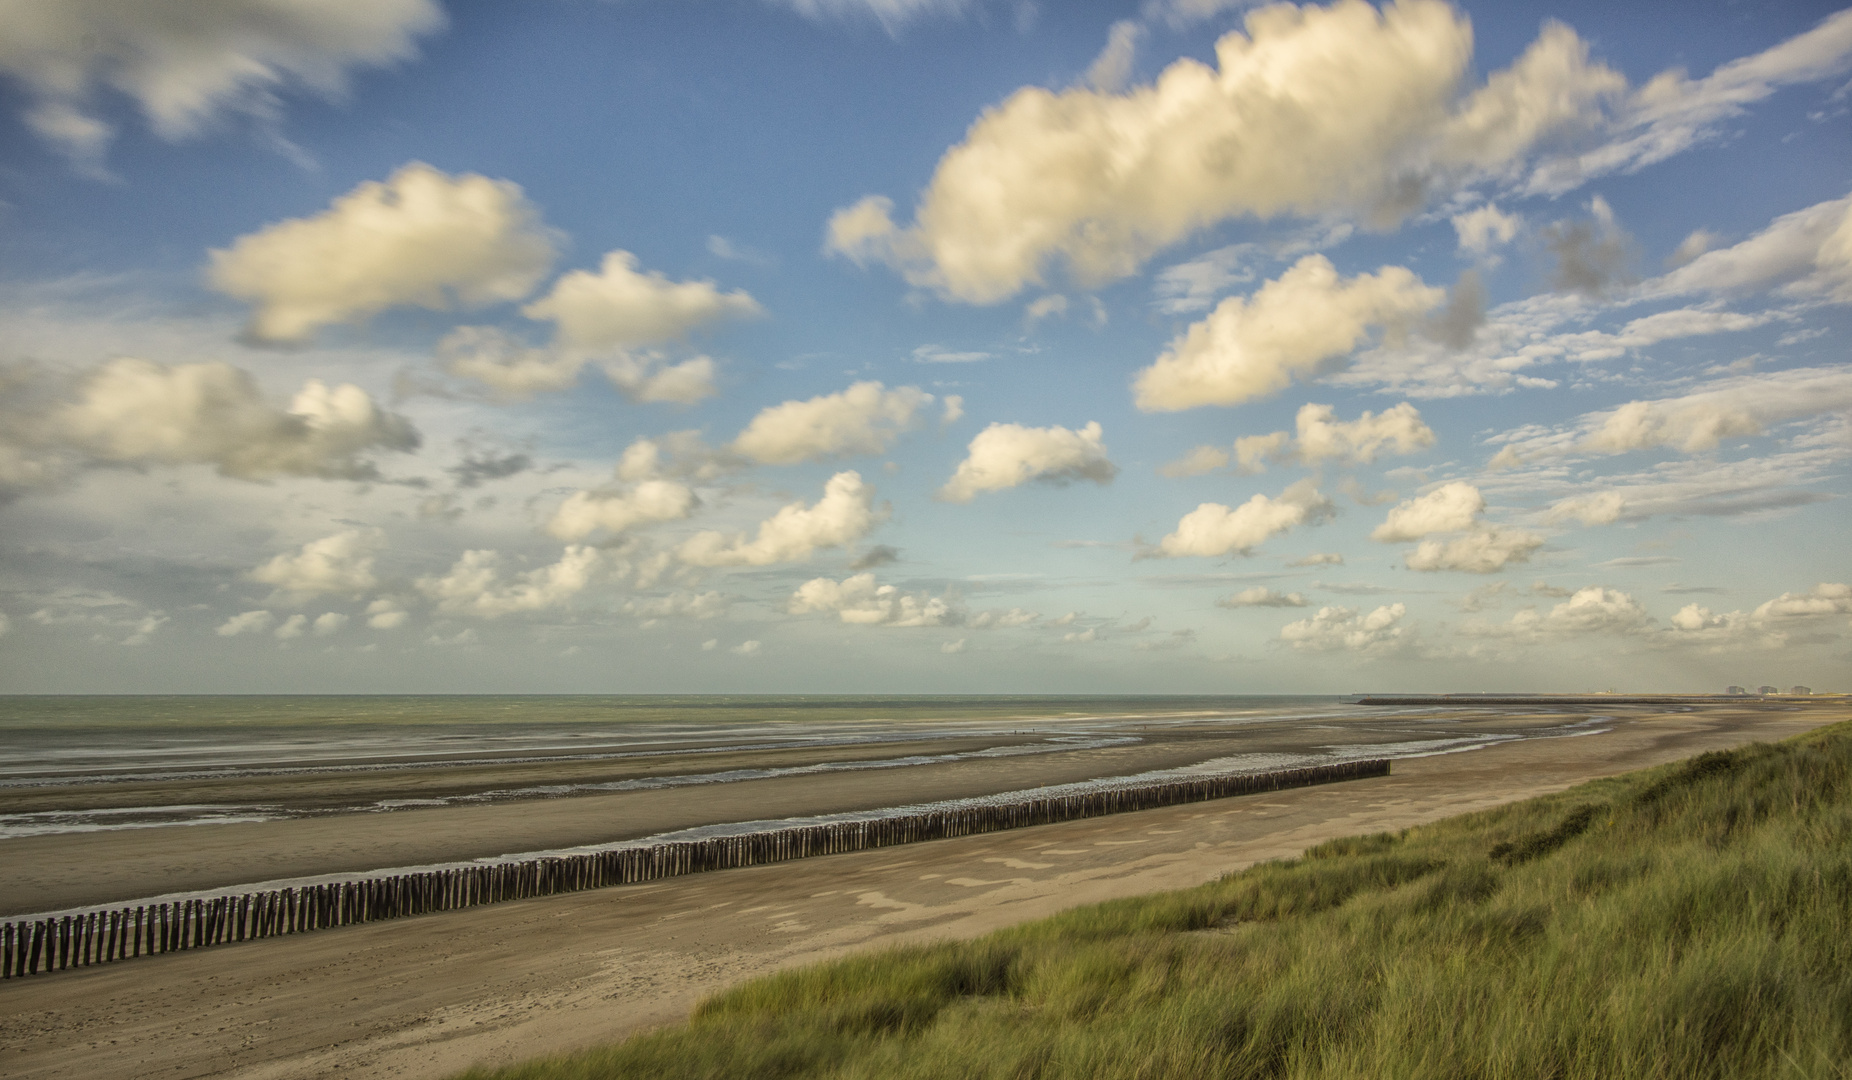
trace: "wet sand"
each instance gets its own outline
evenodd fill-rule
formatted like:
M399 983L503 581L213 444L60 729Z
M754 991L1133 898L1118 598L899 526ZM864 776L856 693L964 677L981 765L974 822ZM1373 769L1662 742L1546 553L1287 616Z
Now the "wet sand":
M1756 740L1772 740L1852 716L1844 702L1795 708L1711 708L1682 713L1633 712L1602 735L1505 743L1478 751L1400 761L1390 777L622 887L187 953L0 984L0 1077L444 1077L477 1062L502 1063L604 1041L682 1017L701 997L740 979L874 945L969 937L1079 904L1189 885L1338 836L1407 826L1567 787L1577 782Z
M1322 756L1333 744L1392 747L1414 741L1519 736L1573 728L1591 713L1564 707L1518 711L1360 709L1342 719L1153 723L1130 720L1085 729L1094 747L867 769L555 797L515 797L377 812L358 808L382 796L392 778L375 772L198 778L16 789L0 793L0 812L93 806L278 803L350 808L277 820L18 837L0 840L0 918L285 879L371 871L623 841L701 825L869 810L1173 769L1234 755ZM877 760L1065 745L1060 734L1035 737L995 734L915 743L703 752L595 762L572 761L398 770L400 799L582 782L593 776L608 781ZM1659 710L1614 711L1615 716L1649 715Z

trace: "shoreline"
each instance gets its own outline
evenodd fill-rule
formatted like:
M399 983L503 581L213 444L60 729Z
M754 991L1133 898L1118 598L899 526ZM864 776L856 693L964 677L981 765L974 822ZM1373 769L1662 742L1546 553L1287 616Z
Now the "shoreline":
M1401 710L1255 724L1243 718L1183 725L1104 727L1089 735L1136 734L1125 741L1097 739L1087 748L922 762L901 768L853 770L519 800L420 805L249 821L0 838L0 857L12 870L0 887L0 917L107 905L127 899L228 889L249 882L364 874L384 868L468 862L507 854L579 848L731 823L874 811L1186 768L1221 759L1247 758L1262 768L1327 760L1334 745L1364 756L1397 757L1461 741L1539 738L1575 729L1596 719L1579 711L1545 707L1532 712ZM375 778L320 777L326 799L378 795ZM181 783L157 788L174 802L200 803L198 785ZM241 802L259 803L269 781L247 781ZM457 780L434 771L424 779L441 784ZM734 754L732 764L750 768L754 759ZM797 764L782 750L774 752L781 765Z

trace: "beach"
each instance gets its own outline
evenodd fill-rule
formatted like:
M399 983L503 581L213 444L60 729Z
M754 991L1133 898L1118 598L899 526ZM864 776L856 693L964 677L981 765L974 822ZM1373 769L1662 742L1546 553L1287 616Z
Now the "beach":
M1250 772L1366 757L1412 757L1461 752L1502 741L1585 737L1642 708L1351 707L1330 701L1154 701L1077 711L1072 703L947 708L916 716L891 703L868 704L823 717L807 704L794 718L776 709L744 719L701 709L668 723L623 713L623 723L536 720L534 728L426 725L316 733L242 719L228 731L208 725L140 737L151 744L132 757L102 751L14 765L0 792L0 859L12 868L0 892L0 919L196 892L607 845L728 824L843 814L1176 773ZM99 749L122 740L96 738Z
M1501 740L1473 750L1399 759L1388 777L627 886L149 959L0 984L0 1076L441 1077L478 1061L500 1063L602 1041L682 1017L702 996L739 979L876 945L971 936L1082 903L1187 886L1339 836L1398 828L1552 791L1586 780L1751 741L1775 739L1849 717L1844 702L1618 710L1580 736ZM527 813L581 802L569 797L484 808ZM892 803L926 798L891 775L885 775ZM713 817L759 804L746 802L677 814ZM230 854L215 847L193 853L198 866ZM158 830L188 837L227 825Z

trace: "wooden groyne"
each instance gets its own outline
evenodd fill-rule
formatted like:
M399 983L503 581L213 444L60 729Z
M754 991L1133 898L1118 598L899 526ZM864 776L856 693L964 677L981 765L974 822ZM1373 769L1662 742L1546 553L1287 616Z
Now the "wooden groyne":
M356 880L251 893L210 896L0 925L0 978L13 978L210 946L704 872L970 835L1389 774L1389 761L1377 759L1270 772L1110 788L1078 794L920 812L873 819L787 827L746 834Z

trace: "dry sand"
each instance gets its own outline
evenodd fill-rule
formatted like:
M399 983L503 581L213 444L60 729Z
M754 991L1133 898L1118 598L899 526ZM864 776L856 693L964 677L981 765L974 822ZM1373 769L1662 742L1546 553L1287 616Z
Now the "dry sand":
M704 995L744 978L870 946L967 937L1083 903L1193 885L1259 861L1291 855L1330 837L1402 827L1555 790L1592 778L1754 740L1772 740L1850 715L1846 704L1795 709L1713 708L1674 714L1634 713L1603 735L1502 744L1473 752L1397 762L1391 777L602 890L186 953L0 983L0 1077L443 1077L477 1062L503 1063L591 1044L680 1018Z

